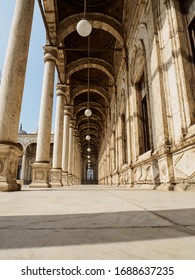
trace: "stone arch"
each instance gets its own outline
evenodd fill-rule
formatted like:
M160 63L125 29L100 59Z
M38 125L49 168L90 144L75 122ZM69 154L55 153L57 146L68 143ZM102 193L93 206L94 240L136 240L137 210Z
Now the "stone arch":
M114 71L113 66L106 61L102 59L94 58L90 57L89 59L87 58L82 58L75 61L74 61L66 66L65 72L66 74L66 80L74 73L82 69L89 68L87 67L94 68L95 68L102 71L103 72L112 80L110 81L114 81Z
M90 107L95 109L97 110L101 113L103 121L105 118L106 120L106 114L105 110L102 110L104 109L98 107L99 105L99 103L95 102L90 102ZM88 107L88 103L86 102L85 102L81 104L76 107L74 112L74 116L75 116L82 110L86 109ZM93 115L93 110L92 113Z
M108 32L115 37L121 46L125 45L124 44L123 33L123 28L120 22L113 18L107 15L105 15L101 13L89 13L87 14L87 18L92 24L93 28L100 29L101 29ZM57 27L58 33L57 31L58 44L71 33L75 31L76 30L76 26L79 21L83 16L83 12L82 14L78 14L70 16L66 18L59 23Z
M90 92L94 92L98 94L103 97L107 104L109 105L110 99L108 95L108 92L102 87L98 87L98 88L95 86L90 86ZM87 86L85 87L79 87L79 86L75 88L71 91L71 95L72 103L75 98L76 97L81 94L87 91Z
M93 115L90 117L90 121L91 120L95 122L95 121L97 122L100 127L101 125L102 132L104 128L104 125L102 121L102 118L101 118L95 114L91 114ZM79 127L80 123L85 122L87 122L87 118L88 119L84 114L81 118L80 116L77 122L78 127Z

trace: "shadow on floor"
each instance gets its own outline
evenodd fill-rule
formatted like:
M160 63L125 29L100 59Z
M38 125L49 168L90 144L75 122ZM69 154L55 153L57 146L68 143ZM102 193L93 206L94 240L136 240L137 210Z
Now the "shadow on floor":
M157 211L153 212L141 211L117 212L103 213L71 214L61 215L7 216L0 217L0 249L44 247L94 244L137 241L146 240L174 238L185 237L195 235L195 209L181 209L177 210L173 210Z

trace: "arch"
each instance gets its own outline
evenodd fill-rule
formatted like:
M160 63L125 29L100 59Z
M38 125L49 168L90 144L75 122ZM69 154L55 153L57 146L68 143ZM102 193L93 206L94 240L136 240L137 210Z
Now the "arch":
M91 87L90 85L90 92L93 92L98 94L103 97L107 104L109 105L110 99L108 95L108 92L102 87L98 87L97 89L97 87L92 85ZM71 91L71 97L72 101L78 96L83 93L87 91L87 86L85 87L79 87L79 86L75 88Z
M78 71L89 67L91 68L95 68L102 71L103 72L113 81L114 81L114 71L113 66L106 61L102 59L90 57L89 59L87 58L82 58L72 62L66 66L65 72L66 74L66 80L74 73Z
M93 28L100 29L101 29L108 32L113 36L114 36L121 46L125 45L124 44L123 33L123 28L120 22L115 19L114 18L107 15L105 15L101 13L89 13L87 14L87 18L92 24ZM79 13L81 14L72 15L66 18L59 23L57 27L58 33L57 31L57 36L58 44L71 33L75 31L77 23L80 21L83 16L83 13Z
M100 104L96 102L90 102L90 108L92 108L92 115L93 113L93 108L97 110L101 113L103 121L105 118L106 120L106 114L105 109L101 108L100 109ZM88 103L87 102L83 102L83 103L77 106L76 107L74 113L75 116L82 110L86 109L88 107Z
M92 114L92 117L91 115L90 120L94 121L92 122L97 122L101 127L102 132L104 127L104 126L101 118L98 116L94 114ZM80 116L77 122L77 126L79 127L79 126L82 122L86 122L87 124L87 119L88 119L84 114L81 118Z
M89 128L91 132L91 129L95 130L96 132L97 130L97 133L101 134L102 130L101 131L101 126L100 125L96 123L95 127L94 124L95 123L90 123ZM83 131L86 131L86 135L87 133L88 125L87 124L83 124L79 127L79 131L80 135Z
M17 140L17 147L22 151L26 150L25 149L25 146L23 142L19 140Z

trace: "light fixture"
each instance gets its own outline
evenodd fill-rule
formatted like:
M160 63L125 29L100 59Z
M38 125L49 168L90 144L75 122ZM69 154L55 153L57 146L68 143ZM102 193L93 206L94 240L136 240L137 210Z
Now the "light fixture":
M87 142L88 141L91 139L90 135L87 135L86 138Z
M92 27L89 21L88 21L84 18L82 19L78 22L76 27L77 31L80 36L85 37L89 36L92 30Z
M88 155L87 158L90 159L90 155Z
M87 148L87 151L90 152L91 152L91 148Z
M90 161L92 160L88 160L88 163L92 162Z
M92 112L89 108L85 110L85 114L88 118L89 117L92 115Z
M85 19L87 18L85 18L86 16L86 0L84 0L84 18L83 18L78 22L76 27L77 31L80 36L85 37L89 36L92 30L92 27L89 21Z

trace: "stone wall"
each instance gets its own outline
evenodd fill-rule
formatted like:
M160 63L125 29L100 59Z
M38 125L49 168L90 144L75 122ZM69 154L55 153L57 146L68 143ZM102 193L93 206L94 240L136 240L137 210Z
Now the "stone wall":
M99 173L99 183L108 184L106 178L110 176L113 185L169 190L195 190L195 139L194 110L195 106L194 93L190 84L193 80L193 76L190 58L190 51L187 45L187 36L184 21L184 16L181 11L181 1L173 0L163 1L150 0L146 1L138 1L134 8L134 18L130 13L130 2L126 1L124 13L124 23L126 44L120 58L115 57L118 71L116 75L116 85L112 99L110 129L112 135L113 131L116 139L111 141L111 147L115 149L115 155L111 152L110 162L116 161L116 165L110 164L110 169L105 169L105 163L104 159L105 149L102 145L99 165L104 172ZM140 154L140 113L138 107L139 100L138 96L137 85L144 72L149 128L150 150ZM121 133L121 124L120 117L124 113L127 133L126 137L127 161L123 162L123 157Z

